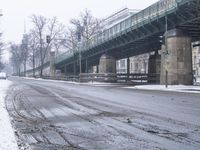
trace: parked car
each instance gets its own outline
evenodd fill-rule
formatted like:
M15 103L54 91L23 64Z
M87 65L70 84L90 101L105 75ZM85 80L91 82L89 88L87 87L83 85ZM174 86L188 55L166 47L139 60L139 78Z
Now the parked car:
M6 81L7 77L7 74L4 72L0 72L0 79L5 79Z

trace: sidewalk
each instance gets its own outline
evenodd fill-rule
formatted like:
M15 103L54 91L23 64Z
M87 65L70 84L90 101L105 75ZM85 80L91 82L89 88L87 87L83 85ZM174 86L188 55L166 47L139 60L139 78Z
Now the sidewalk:
M129 87L126 83L113 83L95 82L88 82L84 83L68 81L56 80L49 80L38 78L39 79L23 77L25 79L36 80L40 80L48 82L57 82L68 83L82 85L101 86L99 87L112 86L117 86L121 85L121 88L132 89L145 90L162 91L183 92L181 93L195 93L200 94L200 77L195 84L196 85L191 86L179 85L168 85L168 88L165 87L165 85L130 85L129 83Z
M122 88L133 89L147 90L162 91L168 91L175 92L190 93L196 93L200 94L200 86L193 86L177 85L169 85L167 89L165 86L166 85L139 85L135 86L125 87Z
M7 111L5 107L5 100L6 92L8 89L9 85L13 84L11 82L11 81L1 79L0 82L0 150L18 150L18 148L14 133L13 129L11 125L10 119Z

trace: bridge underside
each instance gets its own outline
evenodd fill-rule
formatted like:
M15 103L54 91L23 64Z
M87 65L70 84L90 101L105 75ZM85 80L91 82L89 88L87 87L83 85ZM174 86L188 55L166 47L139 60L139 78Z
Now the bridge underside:
M167 25L167 30L174 29L174 28L181 29L188 33L191 37L193 42L200 40L200 0L195 0L185 3L184 5L178 6L174 11L168 12L162 16L158 16L153 19L149 19L146 21L139 24L137 28L130 28L118 34L113 38L107 41L89 49L81 54L82 66L82 70L84 71L87 65L91 66L99 64L99 59L102 55L106 53L115 57L115 59L120 59L138 55L154 51L161 49L161 45L159 40L159 36L161 36L165 33ZM75 54L74 57L69 58L62 61L56 64L56 69L61 69L63 72L67 66L69 71L73 70L74 64L78 65L79 54Z

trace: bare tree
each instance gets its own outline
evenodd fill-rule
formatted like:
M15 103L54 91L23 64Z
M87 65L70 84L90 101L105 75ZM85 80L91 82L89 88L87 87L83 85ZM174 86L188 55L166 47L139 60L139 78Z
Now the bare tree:
M11 43L10 46L11 58L11 62L13 66L16 70L17 75L19 75L20 77L21 67L23 60L21 48L21 46L16 44Z
M32 67L33 73L33 77L35 77L35 73L36 61L37 54L39 51L39 44L36 37L34 30L30 31L30 32L28 36L29 36L29 49L30 47L29 60L30 64Z
M80 14L79 18L75 18L70 20L71 25L67 30L65 36L66 40L62 43L70 52L74 53L76 52L78 48L78 44L80 41L85 42L88 44L89 42L95 34L96 35L100 30L100 20L92 16L92 15L90 11L86 9L85 11Z
M98 18L93 17L91 13L86 9L85 11L80 14L79 18L75 18L70 21L71 25L68 28L65 35L66 40L62 43L64 47L66 47L69 52L73 53L74 58L75 56L74 54L78 51L79 43L82 42L86 43L88 45L93 36L97 34L100 30L100 24L99 26L100 20L96 19ZM76 68L76 61L74 61L74 75L76 72L75 73Z
M4 63L2 61L2 57L4 50L4 43L2 41L1 36L2 38L2 33L0 33L0 72L4 67Z
M24 76L26 76L26 69L27 61L29 57L29 51L30 53L29 44L29 38L28 34L24 34L22 40L20 47L22 61L24 68Z
M78 39L81 38L86 42L89 42L93 36L99 32L100 26L100 20L92 16L91 12L90 11L86 9L84 12L81 12L80 17L77 19L73 19L69 22L74 26L74 29L76 29L76 33L78 37ZM80 36L82 37L79 37Z
M38 41L39 45L40 63L41 63L40 76L43 76L43 66L45 62L48 58L47 57L53 42L56 40L57 36L58 36L63 32L64 28L64 26L62 24L58 23L57 18L55 17L51 19L46 18L42 16L39 16L33 15L31 18L32 21L34 26L34 30L36 34L35 35ZM50 38L51 39L47 42L45 42L45 37L48 35Z
M76 29L70 28L67 29L67 30L64 38L67 40L63 41L62 45L68 49L66 50L68 50L73 53L76 52L77 48L78 50L78 39L76 31Z

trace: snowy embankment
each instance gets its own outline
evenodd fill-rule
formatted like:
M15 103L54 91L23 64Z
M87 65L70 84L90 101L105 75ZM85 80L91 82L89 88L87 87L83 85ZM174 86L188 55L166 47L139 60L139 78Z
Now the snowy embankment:
M192 93L199 93L200 95L200 86L193 86L177 85L169 85L166 89L165 85L140 85L136 86L130 87L125 87L123 88L134 89L148 90L163 91L172 91L177 92Z
M10 85L12 84L11 81L5 80L0 80L0 150L18 150L18 148L14 133L13 128L12 128L8 113L5 107L5 100L6 92Z

